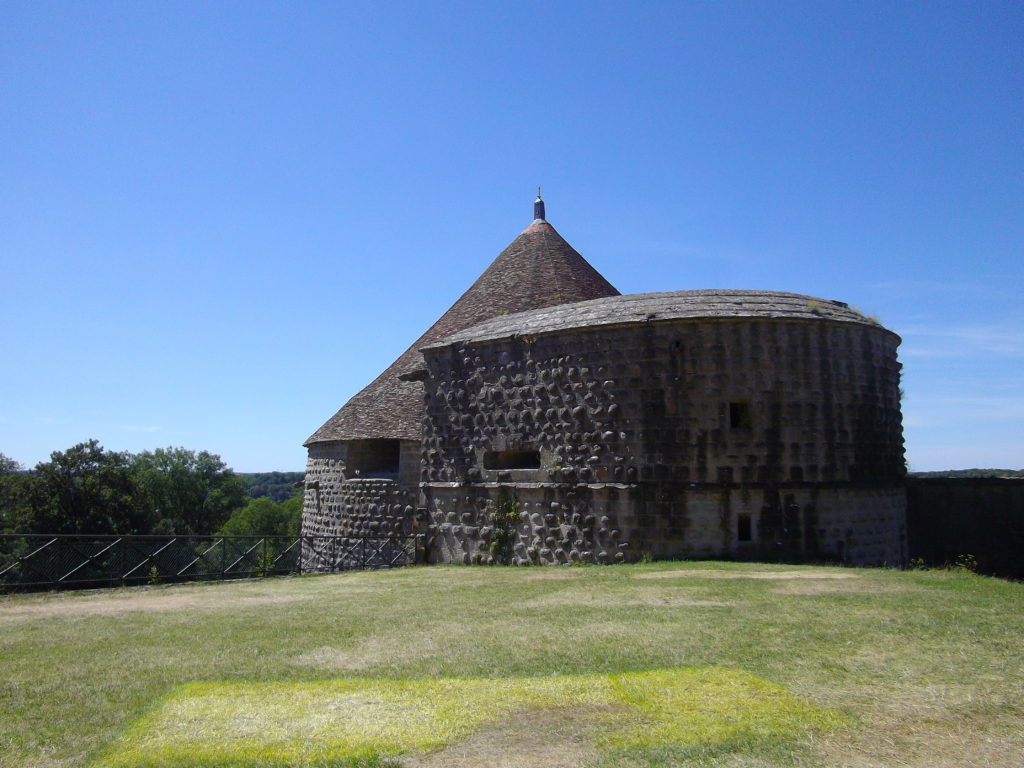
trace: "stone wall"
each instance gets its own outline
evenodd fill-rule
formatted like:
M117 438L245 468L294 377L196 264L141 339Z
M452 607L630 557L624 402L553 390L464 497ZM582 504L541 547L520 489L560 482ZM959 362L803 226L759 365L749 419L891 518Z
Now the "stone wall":
M591 482L675 481L680 482L841 482L900 483L902 476L902 435L894 335L862 324L751 321L656 324L592 330L431 350L424 434L425 467L422 479L427 482L502 479L481 469L484 451L524 448L539 450L546 470L537 479Z
M536 562L613 561L643 556L763 556L837 559L853 563L897 563L903 557L905 500L902 484L902 439L895 334L864 323L754 318L750 319L657 322L585 329L483 342L469 341L428 350L422 474L425 501L435 529L433 558L446 561L485 562L493 556L486 531L502 496L514 495L521 517L510 559Z
M412 441L402 441L412 446L402 445L402 467L394 478L366 478L349 476L346 467L350 447L346 442L318 443L310 446L307 462L301 533L306 536L324 536L405 535L412 532L419 491L414 480L403 484L402 479L414 478L419 456L418 444Z
M576 562L611 563L641 559L716 558L816 561L900 566L906 561L905 498L901 489L868 489L860 488L694 489L664 484L609 485L501 484L454 485L429 483L424 491L432 524L429 558L434 562L541 564L557 565ZM492 548L496 509L511 502L519 514L512 546L501 552ZM742 540L741 515L749 518L749 540Z
M907 482L909 557L923 559L928 565L937 566L955 562L959 555L970 555L977 559L981 572L1024 580L1024 480L989 478L910 478Z
M325 442L309 445L304 482L304 495L301 532L303 536L324 535L331 535L340 523L343 505L341 487L345 479L345 469L348 451L348 446L341 442Z

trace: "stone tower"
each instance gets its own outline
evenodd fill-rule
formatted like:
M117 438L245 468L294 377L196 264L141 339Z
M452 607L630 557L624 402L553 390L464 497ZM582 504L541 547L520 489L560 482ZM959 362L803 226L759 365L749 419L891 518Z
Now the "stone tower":
M548 224L539 194L532 221L442 317L390 366L309 438L302 534L338 536L322 554L311 540L304 543L303 568L336 565L335 547L366 546L361 535L422 533L423 556L431 562L544 564L609 563L643 558L715 557L839 561L855 565L901 564L906 556L906 520L898 336L840 301L776 291L721 289L621 295Z
M353 535L410 531L419 494L424 389L421 376L426 367L420 349L449 335L496 316L616 295L620 293L603 277L546 221L544 204L538 192L532 221L497 257L460 298L377 378L355 395L303 443L308 450L302 526L303 535Z
M842 302L778 291L718 289L623 295L493 318L423 348L426 365L421 496L430 534L427 556L433 562L542 564L609 563L643 558L730 558L900 565L905 559L905 491L899 387L898 336Z

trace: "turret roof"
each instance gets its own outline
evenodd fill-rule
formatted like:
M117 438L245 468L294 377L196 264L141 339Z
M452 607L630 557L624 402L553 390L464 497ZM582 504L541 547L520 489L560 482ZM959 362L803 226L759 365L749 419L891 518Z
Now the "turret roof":
M306 441L305 445L331 441L362 439L420 439L423 397L423 382L399 378L424 368L421 349L445 337L495 316L604 297L620 295L618 291L585 260L544 218L544 205L535 206L535 219L497 257L469 288L436 322L381 374L353 397Z

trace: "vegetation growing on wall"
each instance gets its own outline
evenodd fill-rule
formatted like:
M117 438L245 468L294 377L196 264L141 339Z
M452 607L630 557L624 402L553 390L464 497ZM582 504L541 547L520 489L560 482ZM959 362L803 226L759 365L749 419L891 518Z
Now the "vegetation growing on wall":
M503 491L499 496L491 516L491 527L489 553L496 563L503 564L510 564L520 517L518 498Z

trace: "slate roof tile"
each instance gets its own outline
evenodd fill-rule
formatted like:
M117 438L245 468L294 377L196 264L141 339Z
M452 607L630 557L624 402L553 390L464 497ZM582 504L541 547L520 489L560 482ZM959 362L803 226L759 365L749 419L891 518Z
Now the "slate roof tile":
M616 295L620 293L602 276L545 220L537 218L512 241L470 287L436 322L381 374L353 397L303 444L359 439L420 439L423 401L423 382L403 380L398 377L425 367L420 349L436 341L494 316Z

